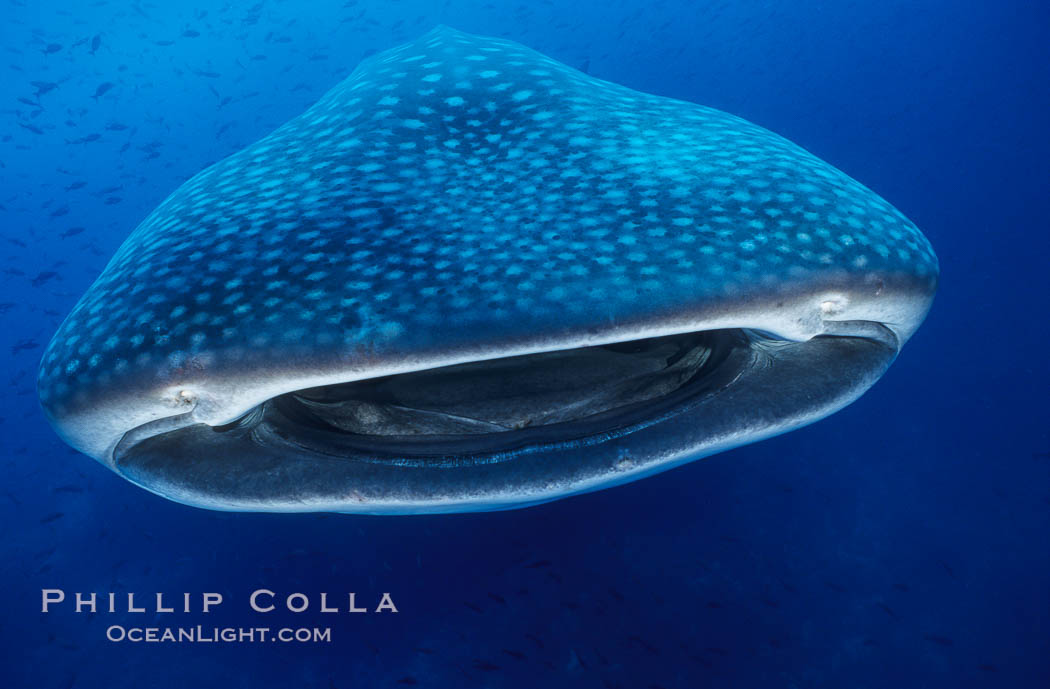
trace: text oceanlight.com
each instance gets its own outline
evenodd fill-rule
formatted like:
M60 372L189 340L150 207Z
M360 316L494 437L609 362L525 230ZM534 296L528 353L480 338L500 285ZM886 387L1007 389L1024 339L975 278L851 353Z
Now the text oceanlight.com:
M63 589L41 589L41 613L63 612L77 614L113 614L171 616L172 621L181 614L210 615L223 607L224 596L217 592L185 593L173 595L161 593L147 594L104 592L75 592L68 596ZM331 643L331 627L277 627L256 626L226 627L175 623L169 626L151 626L117 623L106 627L106 638L113 643L245 643L268 642L301 643ZM282 611L294 614L315 614L328 618L334 615L348 616L398 614L398 609L388 591L364 596L351 591L341 594L295 592L284 594L260 587L244 598L242 612L254 616L263 616Z
M207 627L200 625L189 627L125 627L121 625L111 625L106 632L107 639L112 642L181 643L245 643L268 642L303 643L331 643L331 628L281 628L276 630L266 627L245 628L241 627Z

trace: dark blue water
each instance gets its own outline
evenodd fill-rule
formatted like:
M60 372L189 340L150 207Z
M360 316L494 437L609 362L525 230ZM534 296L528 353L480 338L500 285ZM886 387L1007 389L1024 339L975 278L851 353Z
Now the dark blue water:
M1050 157L1048 11L1038 2L500 2L83 2L4 0L0 16L0 303L0 348L8 384L0 402L2 422L0 687L360 687L1050 687L1050 448L1048 403ZM811 427L619 488L518 512L415 518L210 513L148 495L65 446L47 425L36 403L34 379L43 345L130 230L180 182L302 111L366 55L414 38L439 22L476 33L509 37L601 78L727 110L783 134L877 191L920 225L940 255L943 282L930 316L883 380L850 408ZM331 627L331 643L151 644L107 641L106 629L113 624ZM74 613L68 604L40 613L41 588L78 592L194 593L194 613ZM310 594L313 607L300 615L249 613L246 596L257 588ZM381 592L391 592L399 613L346 614L347 590L374 609ZM225 604L205 616L198 599L206 590L224 594ZM322 590L337 598L343 614L317 612Z

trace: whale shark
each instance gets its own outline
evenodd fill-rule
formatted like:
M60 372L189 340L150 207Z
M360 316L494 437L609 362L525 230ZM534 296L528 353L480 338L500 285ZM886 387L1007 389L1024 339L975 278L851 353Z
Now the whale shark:
M854 401L879 379L924 319L936 291L940 267L930 244L916 226L877 194L807 151L762 127L716 109L634 90L590 76L514 42L439 27L411 42L371 56L299 117L184 182L137 226L59 328L41 359L38 396L51 425L66 442L147 490L180 503L219 510L409 514L510 509L613 486L813 423Z

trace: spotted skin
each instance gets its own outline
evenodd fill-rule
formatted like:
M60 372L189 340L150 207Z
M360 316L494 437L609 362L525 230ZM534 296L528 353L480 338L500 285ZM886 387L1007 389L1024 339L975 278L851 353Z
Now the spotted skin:
M239 370L257 375L317 359L355 364L374 358L605 327L628 322L654 322L689 305L774 293L832 275L844 280L901 274L932 287L938 263L927 241L911 222L870 190L786 140L760 127L711 108L638 92L593 78L510 41L477 37L441 27L408 44L371 57L305 113L183 184L139 225L59 329L42 359L39 397L53 419L83 408L108 390L177 380L189 371Z

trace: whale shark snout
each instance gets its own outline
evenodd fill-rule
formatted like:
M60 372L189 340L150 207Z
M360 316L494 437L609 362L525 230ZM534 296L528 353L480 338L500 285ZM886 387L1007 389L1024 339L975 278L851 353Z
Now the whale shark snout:
M141 223L56 333L42 360L38 388L44 411L65 441L150 491L191 505L230 510L414 513L501 509L522 506L622 483L817 421L856 399L882 375L925 317L937 288L938 262L922 233L888 202L833 167L765 129L714 109L636 92L583 74L512 42L472 36L440 27L411 43L371 57L300 117L186 182Z

